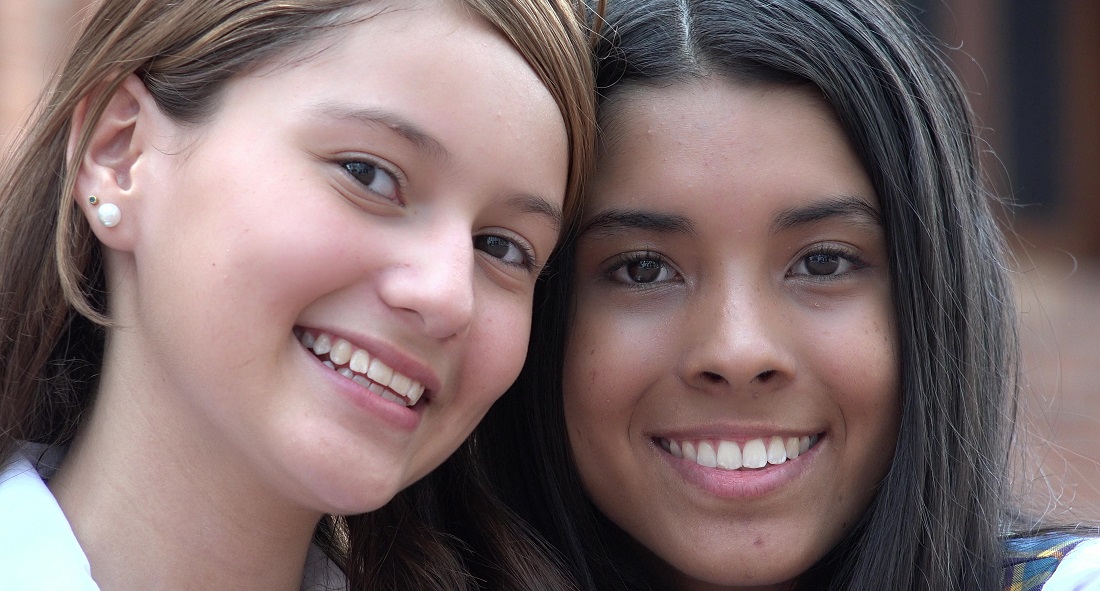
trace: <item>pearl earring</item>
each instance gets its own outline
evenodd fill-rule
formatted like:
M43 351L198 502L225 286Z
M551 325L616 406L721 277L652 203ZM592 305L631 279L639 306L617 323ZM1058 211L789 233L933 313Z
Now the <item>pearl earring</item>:
M100 223L109 228L115 227L121 221L121 211L119 207L112 203L104 203L100 206L100 200L93 195L89 197L89 203L93 206L99 206L96 213Z

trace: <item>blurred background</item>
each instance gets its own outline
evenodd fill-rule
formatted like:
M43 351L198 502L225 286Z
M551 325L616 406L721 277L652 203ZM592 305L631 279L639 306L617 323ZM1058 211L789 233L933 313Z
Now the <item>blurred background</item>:
M1016 203L1003 217L1018 258L1016 272L1023 347L1024 396L1021 402L1016 482L1018 490L1032 509L1054 517L1100 519L1100 0L908 0L905 4L930 31L944 42L945 52L967 87L988 150L983 161L994 190ZM0 0L0 152L8 149L48 82L91 2L87 0Z
M1016 486L1032 510L1056 518L1100 519L1100 3L1096 0L912 0L907 3L928 29L945 43L947 56L966 86L988 148L983 164L994 190L1015 204L1003 218L1017 256L1016 281L1021 318L1024 390L1020 410Z

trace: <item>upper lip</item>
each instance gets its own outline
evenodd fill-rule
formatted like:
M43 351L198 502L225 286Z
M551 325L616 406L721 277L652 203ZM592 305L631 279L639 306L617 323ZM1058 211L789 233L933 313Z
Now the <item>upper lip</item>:
M380 360L394 370L420 383L425 389L424 397L429 398L441 389L441 380L430 366L385 340L346 330L320 326L301 326L298 328L315 332L324 332L335 338L341 338L349 342L352 346L367 351L372 357Z
M675 428L656 430L649 432L649 437L657 439L688 440L721 440L743 442L759 438L775 436L790 437L810 436L824 433L824 428L812 427L798 428L800 427L754 425L750 427L745 426L717 425L709 425L686 428Z

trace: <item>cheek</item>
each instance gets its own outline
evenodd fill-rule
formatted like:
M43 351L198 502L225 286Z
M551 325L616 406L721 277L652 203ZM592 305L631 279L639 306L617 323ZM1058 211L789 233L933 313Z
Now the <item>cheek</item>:
M830 383L832 392L846 393L862 406L878 407L896 405L900 372L896 328L893 318L893 311L887 296L868 301L868 298L803 319L800 323L804 328L800 340L807 346L803 351L811 360L818 376ZM881 404L870 404L877 401Z
M593 424L600 435L606 435L612 431L609 427L617 422L625 422L653 383L671 372L677 345L675 328L669 321L672 315L651 310L640 310L619 306L589 295L582 289L578 295L578 305L573 318L565 352L563 378L566 415L571 429L588 424Z
M563 404L568 433L582 470L591 463L605 463L606 457L581 457L585 450L598 449L608 455L629 439L632 416L644 397L647 388L661 372L660 365L640 340L638 332L627 328L615 315L599 311L592 314L576 314L566 347L563 369Z
M531 299L512 295L506 299L479 294L478 313L471 320L468 352L464 358L462 370L466 383L473 385L473 392L484 412L514 382L520 371L526 357L531 325Z
M573 324L574 328L569 336L565 353L563 369L563 400L566 423L572 445L575 450L591 449L591 437L600 434L600 430L590 428L591 425L604 423L607 417L613 414L615 387L623 385L607 381L618 373L615 363L618 356L607 354L616 349L614 340L615 331L596 318L589 318L582 314L576 314ZM578 462L585 463L578 452ZM604 433L611 431L605 428Z
M150 214L149 248L137 255L150 268L170 270L160 275L168 290L202 302L218 302L205 313L216 314L217 309L244 299L265 317L284 319L293 307L304 305L321 293L345 281L363 254L355 240L361 233L327 188L307 184L295 179L281 179L279 185L261 176L260 181L232 174L232 160L214 162L193 160L182 173L181 188L166 197L170 202L158 204ZM278 207L279 196L294 195L294 207ZM227 147L214 154L219 157L228 151ZM268 158L278 160L279 153Z
M209 277L207 301L219 303L216 307L230 311L252 321L252 325L239 328L244 332L262 335L273 329L283 329L298 322L302 312L319 299L365 278L369 281L371 273L380 263L362 263L362 253L347 252L348 244L354 244L356 235L352 228L335 220L328 232L318 235L313 239L292 239L287 237L296 235L293 227L280 220L258 221L251 229L245 227L229 240L221 239L222 249L209 251L207 259L200 261ZM385 255L377 252L379 262ZM243 333L235 338L245 338Z
M600 389L601 376L618 373L624 357L630 353L624 345L629 339L630 328L625 326L620 316L613 307L599 304L599 300L587 296L581 291L570 325L570 331L567 337L564 360L563 377L566 388L573 398L579 398L585 393Z
M896 443L900 420L900 361L898 355L897 333L890 305L866 305L861 311L852 310L850 314L837 318L827 342L816 348L815 365L830 370L820 372L828 382L827 390L834 393L834 401L844 417L845 436L849 443L864 456L860 463L873 468L865 470L871 479L877 481L888 469Z
M900 412L900 364L896 326L891 315L893 310L884 307L861 325L868 328L861 334L853 335L853 341L861 343L863 351L852 359L861 359L862 363L852 363L847 369L853 383L851 392L862 392L869 415L877 417L886 433L896 433Z

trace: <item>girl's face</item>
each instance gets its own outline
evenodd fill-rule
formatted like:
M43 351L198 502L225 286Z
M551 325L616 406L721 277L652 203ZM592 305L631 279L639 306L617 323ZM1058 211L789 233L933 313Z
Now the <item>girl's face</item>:
M450 2L423 1L379 8L375 15L309 47L297 59L230 83L211 122L190 130L159 115L149 117L153 147L136 160L119 230L133 237L130 252L111 252L112 306L120 328L111 335L115 357L149 412L169 416L164 438L184 454L203 453L233 467L225 471L242 486L258 483L312 510L342 513L371 511L442 462L456 448L516 376L526 355L534 282L558 237L568 162L566 129L553 99L517 51L490 26Z
M565 410L571 446L586 492L604 514L662 561L678 589L783 588L825 554L859 520L891 462L899 423L898 359L885 240L875 191L829 107L818 94L802 88L732 84L717 77L662 88L631 87L613 105L602 157L577 254L575 315L565 360Z

